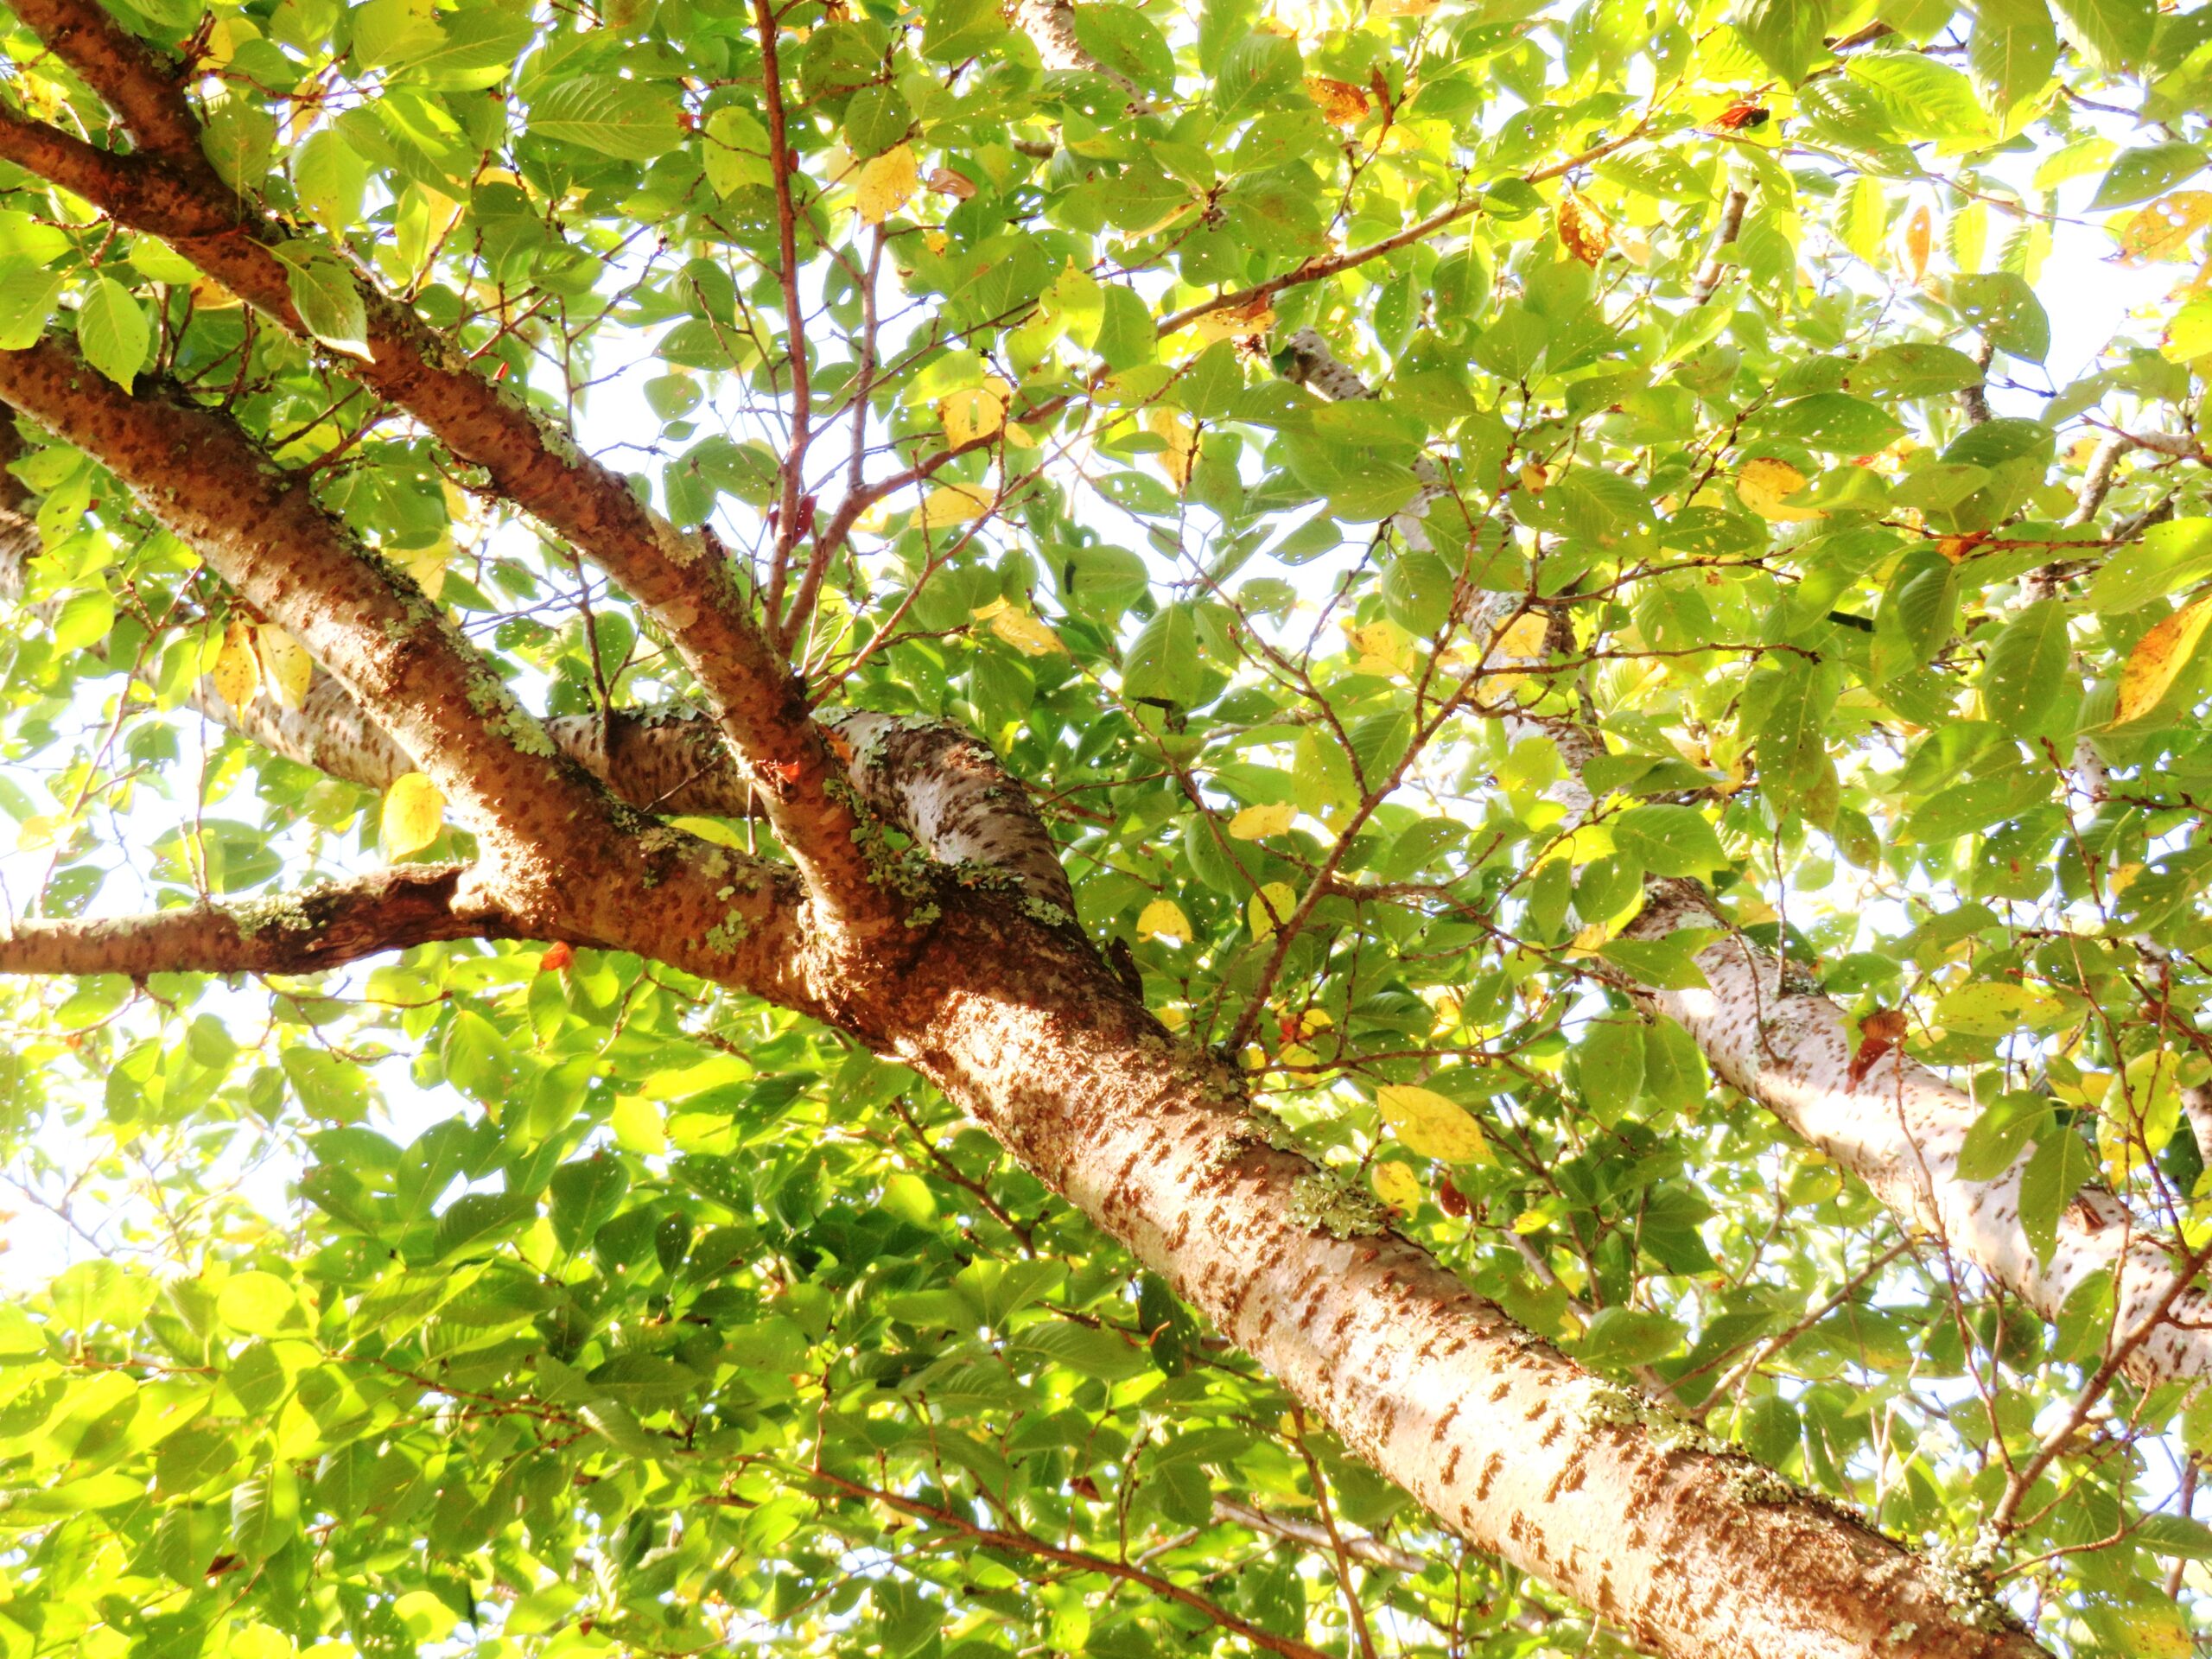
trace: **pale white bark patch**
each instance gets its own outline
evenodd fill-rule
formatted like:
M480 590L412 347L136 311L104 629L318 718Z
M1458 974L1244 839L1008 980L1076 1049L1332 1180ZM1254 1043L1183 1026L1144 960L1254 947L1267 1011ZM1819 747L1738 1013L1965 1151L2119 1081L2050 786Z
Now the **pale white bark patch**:
M2100 1270L2114 1274L2113 1340L2131 1331L2173 1290L2179 1252L2172 1241L2143 1229L2109 1192L2089 1186L2062 1214L2051 1262L2042 1265L2021 1222L2020 1185L2026 1156L1993 1181L1969 1181L1958 1172L1959 1152L1982 1107L1938 1075L1896 1051L1876 1061L1855 1084L1850 1075L1853 1046L1845 1012L1827 996L1784 984L1778 961L1732 931L1696 956L1709 989L1637 991L1643 1003L1685 1027L1720 1078L1765 1106L1793 1130L1860 1179L1890 1210L2052 1320L2071 1293ZM2212 1375L2212 1292L2195 1283L2182 1289L2162 1322L2130 1357L2126 1369L2143 1382ZM1624 932L1625 938L1659 938L1684 927L1727 926L1692 885L1656 882L1645 910Z

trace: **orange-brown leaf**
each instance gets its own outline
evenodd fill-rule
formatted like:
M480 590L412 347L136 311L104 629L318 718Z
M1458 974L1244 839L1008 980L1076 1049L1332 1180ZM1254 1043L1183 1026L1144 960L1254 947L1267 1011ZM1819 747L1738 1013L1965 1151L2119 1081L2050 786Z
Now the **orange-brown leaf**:
M1560 199L1556 215L1558 238L1571 256L1592 267L1598 264L1611 245L1611 227L1603 215L1580 195L1571 193Z
M1328 122L1339 126L1354 126L1368 114L1370 105L1367 93L1356 85L1324 76L1308 75L1304 83L1306 92Z
M1916 207L1908 220L1904 233L1904 251L1907 272L1910 281L1917 284L1924 276L1933 242L1933 217L1930 209L1924 203Z

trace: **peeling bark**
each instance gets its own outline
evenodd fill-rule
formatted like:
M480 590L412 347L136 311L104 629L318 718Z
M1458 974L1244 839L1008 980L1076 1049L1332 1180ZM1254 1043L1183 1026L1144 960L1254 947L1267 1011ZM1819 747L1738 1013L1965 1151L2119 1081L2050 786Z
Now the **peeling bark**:
M1068 0L1018 0L1014 8L1014 22L1037 48L1039 60L1047 69L1084 72L1103 76L1135 100L1141 100L1141 88L1128 76L1096 59L1083 44L1075 29L1075 6Z

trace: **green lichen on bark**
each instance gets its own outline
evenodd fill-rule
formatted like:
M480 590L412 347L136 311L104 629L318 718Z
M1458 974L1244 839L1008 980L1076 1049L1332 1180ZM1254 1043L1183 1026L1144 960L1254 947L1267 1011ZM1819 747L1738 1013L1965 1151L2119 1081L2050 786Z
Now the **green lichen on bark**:
M1390 1213L1357 1178L1342 1170L1318 1166L1294 1179L1287 1214L1293 1224L1306 1230L1323 1231L1340 1240L1384 1233L1390 1224Z
M308 912L301 894L283 894L238 905L231 912L233 925L241 938L251 938L271 931L288 933L313 932L317 925Z
M2001 1538L1993 1529L1984 1525L1971 1538L1940 1537L1926 1548L1923 1557L1930 1578L1960 1622L1979 1630L1997 1631L2012 1623L2011 1616L1996 1597L1993 1569L2001 1548Z

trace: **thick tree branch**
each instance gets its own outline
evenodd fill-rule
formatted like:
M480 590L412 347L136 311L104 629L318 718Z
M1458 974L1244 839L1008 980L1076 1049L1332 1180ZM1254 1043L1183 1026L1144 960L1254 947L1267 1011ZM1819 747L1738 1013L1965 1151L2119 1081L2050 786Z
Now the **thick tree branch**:
M766 814L829 918L867 933L897 925L893 902L874 883L855 836L863 826L837 788L838 768L787 664L755 621L750 594L711 537L681 532L636 498L624 477L579 451L488 379L408 308L355 272L367 320L368 359L343 359L343 370L417 417L462 461L483 467L499 493L575 545L614 579L664 627L753 778L762 785ZM290 236L285 227L248 213L227 191L211 186L206 200L220 223L245 219L239 229L171 238L177 251L230 290L304 338L284 264L272 249ZM126 226L162 232L175 206L166 184L149 168L116 176L86 199ZM73 10L75 0L47 0L49 9Z
M10 10L120 116L141 149L159 153L181 169L213 178L200 147L200 128L184 92L183 67L167 62L146 42L131 35L95 0L11 0Z
M383 952L440 941L516 937L505 919L468 896L461 865L402 867L270 899L230 905L203 904L114 919L18 922L11 931L0 931L0 974L60 976L122 974L140 979L155 973L315 973Z
M801 1006L817 1006L779 960L772 925L789 914L772 871L664 826L649 827L563 756L445 614L314 501L307 478L278 467L229 420L162 386L134 397L93 372L71 346L49 340L22 352L0 351L0 399L99 459L258 613L289 630L432 779L480 837L486 879L514 925L548 937L584 938L651 951L690 970L735 979Z
M1624 931L1624 938L1660 938L1684 927L1713 927L1728 934L1696 957L1708 989L1636 991L1639 1000L1686 1027L1719 1076L1853 1173L1906 1225L1924 1230L2053 1322L2072 1291L2096 1272L2114 1275L2116 1332L2151 1317L2153 1326L2125 1358L2127 1373L2145 1383L2212 1375L2212 1289L2183 1271L2189 1253L2172 1241L2140 1228L2108 1191L2087 1185L2060 1216L2052 1259L2045 1266L2021 1222L2024 1154L1994 1180L1970 1181L1957 1173L1960 1151L1982 1108L1938 1075L1894 1049L1855 1074L1847 1014L1829 997L1785 981L1780 963L1729 929L1695 884L1674 880L1656 884L1645 910Z
M198 407L163 384L132 396L92 370L72 346L50 339L22 352L0 352L0 397L113 470L156 519L200 552L213 570L261 614L285 627L381 722L474 823L547 851L573 843L579 823L606 823L604 798L554 753L551 745L454 626L409 579L370 552L315 500L307 479L278 467L227 417Z
M166 238L205 237L224 234L237 215L227 218L210 201L204 185L189 181L155 158L122 155L98 148L49 125L27 118L0 104L0 157L93 203L130 195L138 203L137 227Z
M993 899L958 896L904 976L860 1014L872 1046L916 1067L987 1125L1015 1157L1172 1283L1370 1463L1398 1482L1458 1535L1528 1571L1672 1659L1733 1659L1753 1651L1826 1659L2024 1659L2041 1651L1994 1603L1961 1599L1938 1573L1885 1538L1654 1412L1630 1391L1593 1378L1483 1300L1302 1157L1274 1149L1227 1072L1168 1038L1083 949Z

